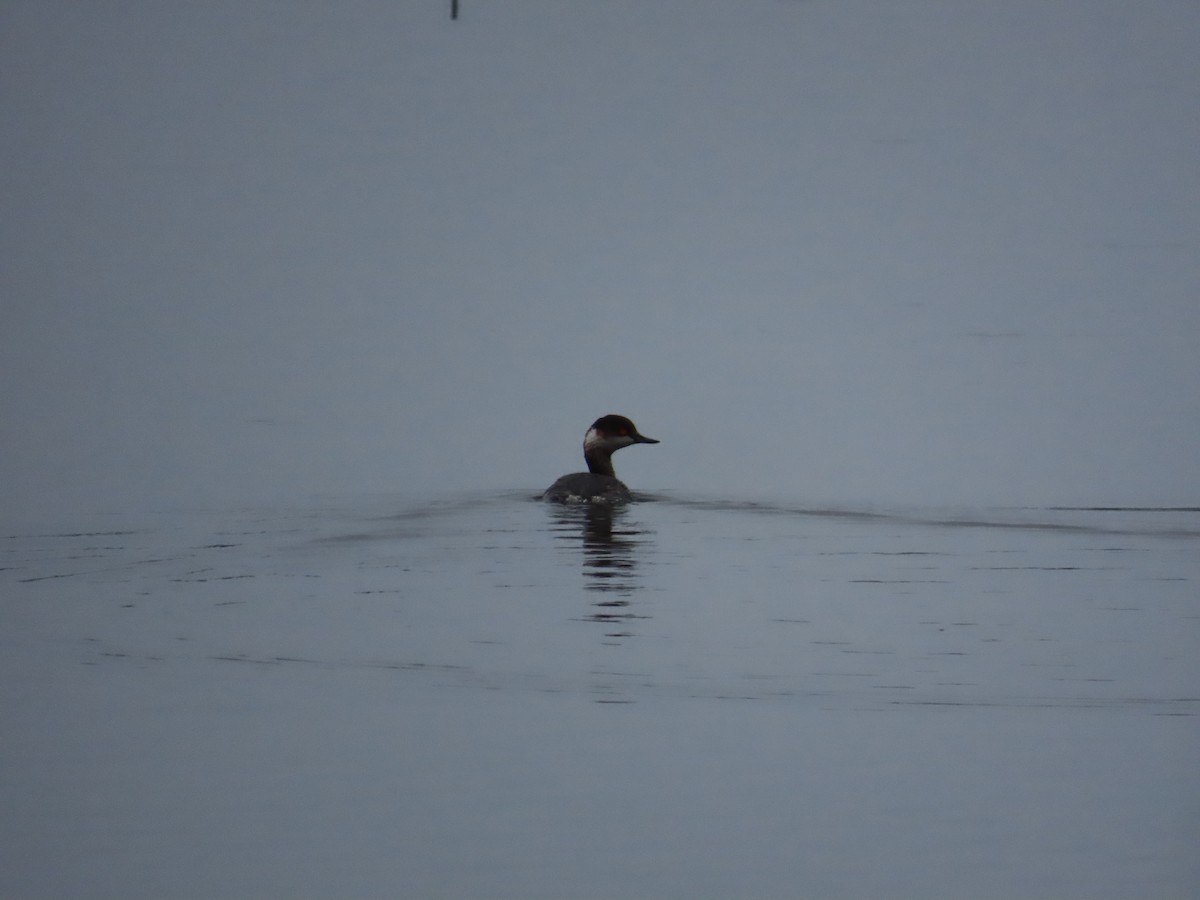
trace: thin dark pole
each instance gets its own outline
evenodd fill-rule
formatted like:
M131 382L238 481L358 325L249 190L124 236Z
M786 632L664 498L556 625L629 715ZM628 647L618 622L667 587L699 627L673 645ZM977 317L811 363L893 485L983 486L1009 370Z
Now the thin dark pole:
M458 17L458 11L459 5L458 0L451 0L451 19L455 21Z

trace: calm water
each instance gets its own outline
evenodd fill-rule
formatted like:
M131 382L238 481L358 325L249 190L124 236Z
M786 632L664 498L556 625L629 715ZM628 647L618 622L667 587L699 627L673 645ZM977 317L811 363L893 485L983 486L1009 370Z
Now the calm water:
M544 506L526 492L422 499L377 498L287 509L150 513L51 527L7 527L0 550L4 690L2 896L814 897L1185 897L1199 891L1200 787L1194 774L1200 742L1200 510L838 510L660 496L610 514Z

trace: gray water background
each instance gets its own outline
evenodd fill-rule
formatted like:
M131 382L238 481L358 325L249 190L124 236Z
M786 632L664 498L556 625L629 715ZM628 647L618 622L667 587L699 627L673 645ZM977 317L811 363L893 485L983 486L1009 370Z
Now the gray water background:
M0 330L0 505L9 518L60 521L83 512L293 503L309 495L506 489L545 484L577 465L584 429L603 413L624 413L664 445L617 464L633 485L752 499L793 498L836 506L1195 505L1200 502L1200 169L1200 8L1188 0L802 2L691 0L465 2L458 22L435 0L358 0L324 9L271 3L98 5L42 0L0 8L0 165L3 326Z
M440 2L108 4L18 0L0 5L0 390L1 894L16 896L1196 896L1196 509L1200 482L1200 5L1172 0L806 2L465 0L457 23ZM663 444L618 455L620 476L651 497L609 524L546 508L528 498L579 462L583 429L609 411L628 415Z
M1196 592L1200 568L1200 515L1194 510L840 510L658 495L616 513L544 505L531 493L344 500L310 507L146 514L93 523L94 532L4 535L4 809L0 890L5 896L820 897L1185 897L1200 883L1193 843L1200 823L1200 788L1194 776L1200 706Z

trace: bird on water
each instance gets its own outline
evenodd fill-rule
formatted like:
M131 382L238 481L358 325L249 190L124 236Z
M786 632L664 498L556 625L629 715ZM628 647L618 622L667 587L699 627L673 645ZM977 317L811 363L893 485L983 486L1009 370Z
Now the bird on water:
M611 456L617 450L637 443L658 444L658 440L641 435L632 421L624 416L610 414L597 419L586 432L583 444L584 455L589 471L563 475L546 490L543 496L546 501L562 503L604 503L611 504L632 501L632 496L627 486L615 476Z

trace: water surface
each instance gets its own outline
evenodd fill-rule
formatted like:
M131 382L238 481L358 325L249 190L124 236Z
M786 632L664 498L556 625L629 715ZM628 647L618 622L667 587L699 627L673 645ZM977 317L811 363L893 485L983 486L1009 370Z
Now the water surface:
M531 491L421 498L344 499L288 508L147 512L58 527L9 527L2 543L5 845L0 892L8 896L221 896L686 897L771 896L1073 897L1188 896L1200 885L1193 849L1200 825L1200 791L1194 778L1200 708L1199 511L1192 509L835 509L655 494L618 511L542 505Z

